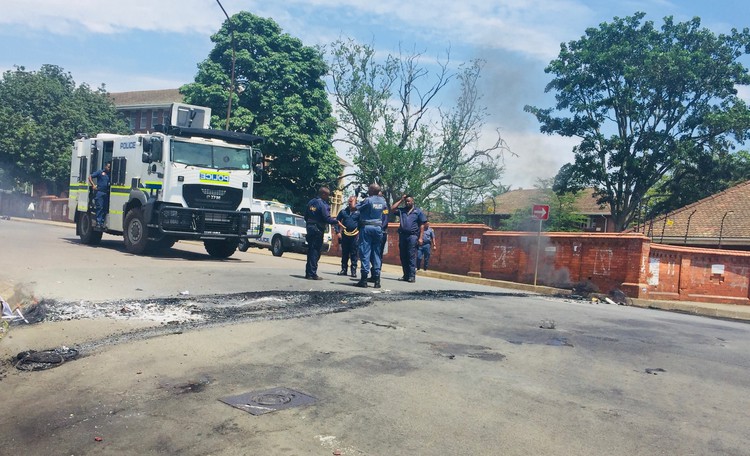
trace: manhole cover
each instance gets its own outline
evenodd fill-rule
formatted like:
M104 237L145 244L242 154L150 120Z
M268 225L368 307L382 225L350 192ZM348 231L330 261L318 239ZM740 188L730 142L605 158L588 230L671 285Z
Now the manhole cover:
M218 400L231 406L255 415L260 415L284 409L312 404L316 402L316 398L297 391L282 387L263 391L245 393L240 395L227 397Z

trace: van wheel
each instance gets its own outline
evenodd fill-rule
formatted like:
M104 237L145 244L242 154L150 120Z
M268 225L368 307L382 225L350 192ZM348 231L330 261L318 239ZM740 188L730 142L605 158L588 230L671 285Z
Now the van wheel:
M222 259L230 257L236 250L238 243L237 239L229 239L225 240L208 240L204 241L204 246L209 255L215 258L220 258Z
M98 231L94 230L93 215L86 212L79 212L77 219L77 231L82 243L88 245L96 245L100 243L102 235L102 231Z
M284 254L283 247L281 236L277 235L273 238L271 249L273 256L280 257Z
M247 239L241 239L239 242L238 246L238 250L242 252L246 252L249 248L249 243Z
M130 253L138 255L142 254L146 251L148 244L148 233L142 210L139 208L132 208L127 214L125 219L124 240L126 250Z

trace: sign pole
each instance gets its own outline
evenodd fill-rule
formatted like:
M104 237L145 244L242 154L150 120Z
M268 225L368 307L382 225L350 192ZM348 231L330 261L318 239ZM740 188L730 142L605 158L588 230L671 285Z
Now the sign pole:
M539 218L539 225L537 239L536 259L535 262L534 283L534 287L538 286L537 285L538 269L539 255L541 240L541 231L543 218Z

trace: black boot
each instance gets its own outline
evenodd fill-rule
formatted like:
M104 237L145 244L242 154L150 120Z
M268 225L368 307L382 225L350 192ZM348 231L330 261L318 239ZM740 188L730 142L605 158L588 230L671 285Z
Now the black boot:
M356 267L352 267L351 272L351 277L352 277L356 278L357 274L356 271Z
M367 273L363 271L360 279L355 285L355 286L365 288L367 288L367 281L368 273Z
M339 272L336 274L340 276L344 275L347 275L346 269L345 268L343 269Z
M375 282L374 288L381 288L380 275L378 275L374 277L374 284Z

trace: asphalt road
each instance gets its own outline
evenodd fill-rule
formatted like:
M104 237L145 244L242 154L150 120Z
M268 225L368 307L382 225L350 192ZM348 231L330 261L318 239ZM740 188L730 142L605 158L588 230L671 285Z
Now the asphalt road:
M96 248L79 245L71 228L0 220L0 280L20 286L49 307L49 321L14 327L0 343L0 454L331 455L532 455L750 455L750 325L743 323L636 308L574 301L420 277L415 285L396 281L397 269L385 270L382 293L357 289L348 278L338 277L333 263L320 266L324 281L304 281L304 264L296 254L277 258L253 250L220 262L207 256L200 245L181 243L161 257L137 257L125 253L120 240L109 236ZM229 406L218 399L283 387L314 397L317 402L257 416ZM49 370L26 372L13 368L12 357L22 351L64 347L80 348L81 357ZM292 398L291 394L254 395L262 406Z

